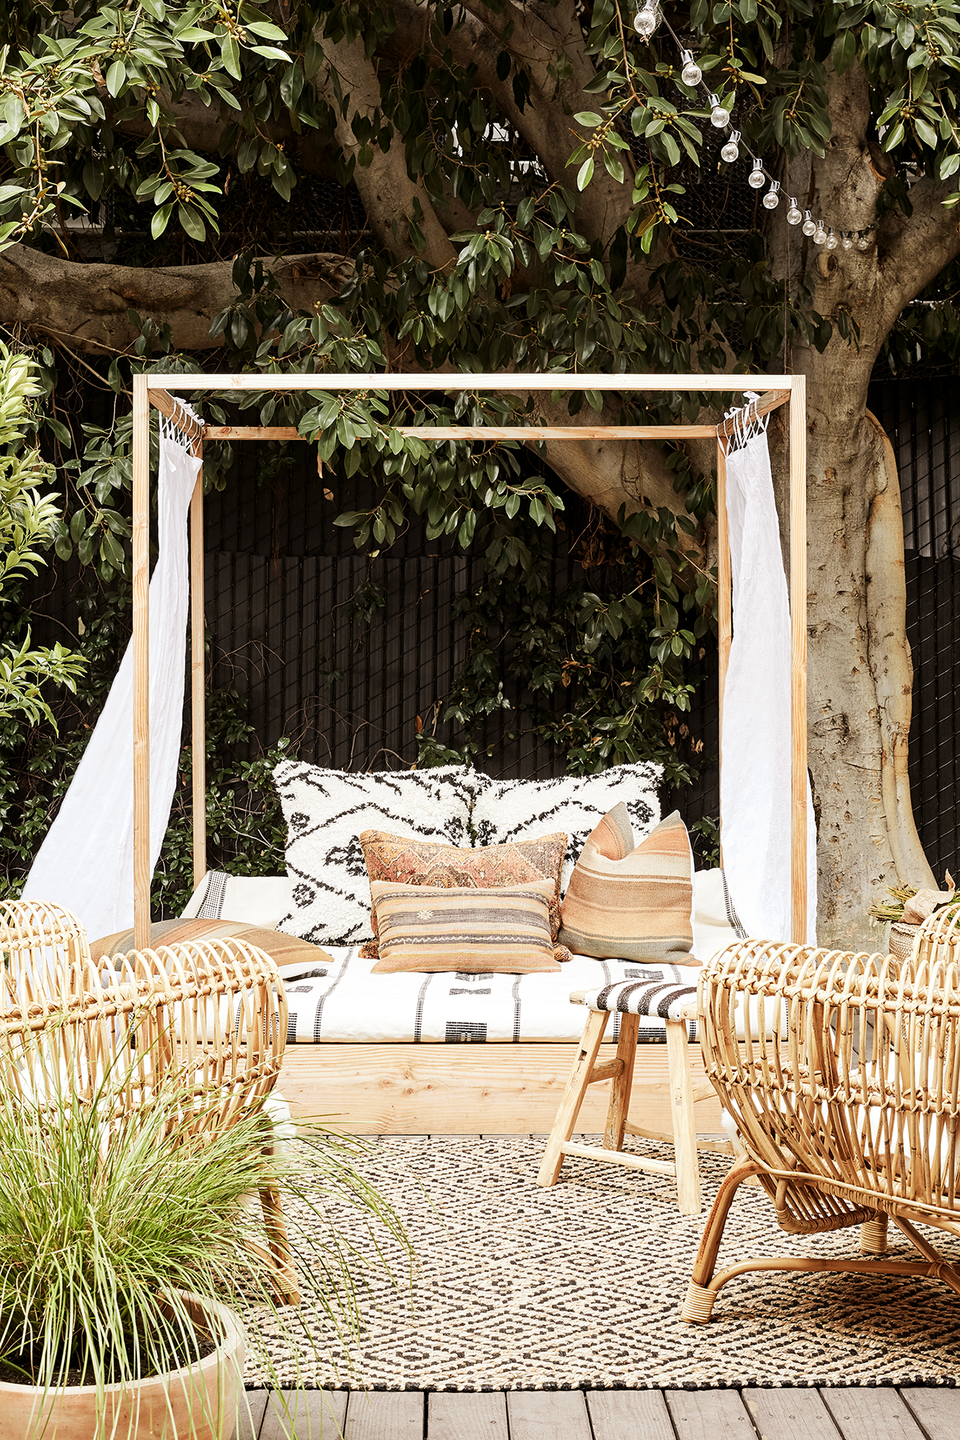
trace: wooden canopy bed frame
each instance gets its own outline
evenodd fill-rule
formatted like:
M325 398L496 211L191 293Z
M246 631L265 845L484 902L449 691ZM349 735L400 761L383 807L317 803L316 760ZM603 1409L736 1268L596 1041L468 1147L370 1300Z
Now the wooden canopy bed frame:
M135 948L147 948L150 934L148 596L150 531L149 470L151 406L165 414L190 441L193 453L202 460L204 440L304 440L294 428L271 426L222 426L194 422L172 398L198 391L408 391L527 393L535 391L760 392L753 408L758 416L789 406L789 591L791 602L792 828L792 940L804 942L807 892L805 377L767 376L542 373L507 375L289 374L138 374L133 384L134 911ZM360 1133L548 1133L577 1045L542 1042L513 1044L299 1044L286 1049L281 1086L295 1113L336 1114L343 1125ZM730 552L725 503L726 454L721 440L731 433L733 421L721 425L561 426L551 425L398 427L402 434L437 440L687 439L717 438L720 706L732 636ZM202 462L191 504L190 535L194 881L198 885L206 873L203 475ZM642 1096L644 1125L670 1134L671 1096L663 1045L639 1046L633 1094ZM719 1102L704 1077L698 1051L693 1064L699 1130L719 1130ZM603 1130L608 1084L592 1086L579 1123L583 1130Z

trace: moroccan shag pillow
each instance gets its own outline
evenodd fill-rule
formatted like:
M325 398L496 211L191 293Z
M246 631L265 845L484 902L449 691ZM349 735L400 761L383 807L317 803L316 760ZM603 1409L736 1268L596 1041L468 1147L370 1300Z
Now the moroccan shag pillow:
M403 830L422 839L456 844L469 843L470 793L459 781L473 774L464 767L439 767L422 771L354 773L325 769L297 761L284 761L273 771L288 830L286 861L292 884L291 906L278 923L278 929L320 945L348 945L372 939L366 868L358 836L365 829Z
M567 846L567 835L560 832L500 845L465 848L372 830L361 832L359 837L370 881L433 887L441 889L458 888L492 889L547 880L554 889L550 901L551 937L556 944L560 923L560 874ZM375 939L361 947L361 958L376 958L379 953L377 915L373 908L371 919Z
M496 889L479 889L473 886L444 889L373 881L370 890L377 915L380 957L370 973L394 973L400 971L454 971L462 973L505 972L519 974L559 970L551 932L550 901L555 890L551 882L535 882Z
M573 872L561 908L560 943L578 953L596 957L700 965L692 952L693 858L685 826L676 811L665 819L636 847L626 807L619 803L602 819L589 836Z
M580 776L569 775L545 781L496 781L481 776L471 817L477 845L504 844L542 831L564 831L570 837L561 877L561 888L568 884L572 869L589 834L605 814L619 802L624 802L636 835L645 836L660 818L657 790L661 777L661 767L649 761L610 767L604 772Z

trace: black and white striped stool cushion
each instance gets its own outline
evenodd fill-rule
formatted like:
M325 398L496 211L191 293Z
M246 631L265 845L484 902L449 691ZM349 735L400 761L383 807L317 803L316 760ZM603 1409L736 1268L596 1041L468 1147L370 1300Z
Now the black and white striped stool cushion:
M684 1018L684 1011L696 997L698 987L663 981L623 981L573 993L570 998L572 1003L580 1003L597 1012L615 1012L647 1016L656 1016L664 1020L679 1020Z

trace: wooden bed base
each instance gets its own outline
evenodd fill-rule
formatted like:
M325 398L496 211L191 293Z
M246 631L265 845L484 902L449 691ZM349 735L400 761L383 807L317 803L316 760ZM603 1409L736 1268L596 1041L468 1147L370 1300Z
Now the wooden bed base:
M574 1042L510 1044L301 1044L286 1047L279 1088L295 1115L323 1116L347 1130L359 1134L548 1134L579 1046ZM638 1046L630 1122L645 1131L670 1135L671 1125L666 1045L651 1044ZM589 1087L577 1129L590 1133L603 1132L609 1093L609 1081ZM712 1090L696 1107L697 1130L715 1135L721 1131L719 1099ZM707 1084L699 1045L693 1044L690 1055L695 1090ZM603 1044L600 1056L614 1057L616 1045Z

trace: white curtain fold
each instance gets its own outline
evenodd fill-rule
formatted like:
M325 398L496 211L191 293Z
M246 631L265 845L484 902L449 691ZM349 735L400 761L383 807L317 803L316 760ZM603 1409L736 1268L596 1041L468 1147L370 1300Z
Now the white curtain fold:
M81 920L92 940L133 926L133 658L131 642L127 648L105 704L58 813L43 842L27 878L24 897L62 904ZM190 453L181 431L161 416L158 512L159 554L149 588L150 728L150 868L155 867L170 816L182 733L185 674L185 642L189 597L189 559L186 517L201 461Z
M790 616L765 425L755 423L735 436L726 462L726 504L730 541L733 602L733 634L724 692L720 791L723 863L738 915L750 936L786 941L791 940L791 647ZM807 787L807 857L808 891L806 939L815 944L816 896L816 837L809 783Z

